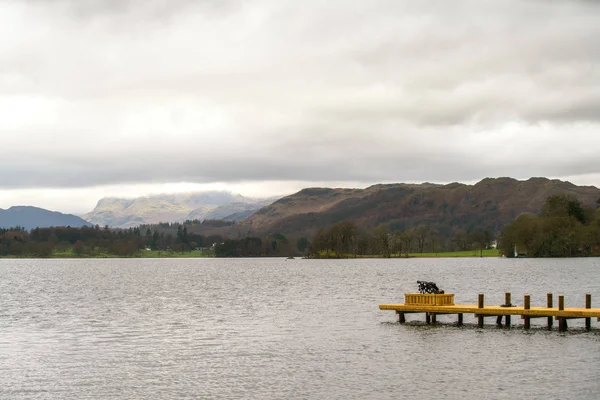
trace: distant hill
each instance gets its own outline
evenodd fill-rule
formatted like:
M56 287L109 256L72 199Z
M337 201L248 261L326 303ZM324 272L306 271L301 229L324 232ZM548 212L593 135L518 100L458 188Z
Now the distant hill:
M242 212L253 212L270 203L271 200L247 198L243 196L224 191L200 192L146 196L132 199L114 198L104 198L99 201L93 211L83 217L95 225L127 228L137 226L141 224L153 224L161 222L179 222L196 219L200 220L207 219L226 219L234 214Z
M65 226L77 227L88 226L92 226L92 224L77 216L70 214L65 214L31 206L13 206L6 210L0 209L0 228L6 228L20 226L28 230L38 227L42 228L46 227Z
M386 223L392 230L404 230L419 226L435 229L443 236L448 237L457 232L484 228L492 232L498 232L518 215L525 212L538 213L547 197L554 194L572 194L587 205L593 205L600 196L600 189L592 186L577 186L567 182L542 178L534 178L524 181L508 178L487 178L474 185L455 183L444 185L430 184L401 184L376 185L363 189L309 188L285 197L261 209L234 227L236 231L251 234L265 234L280 233L293 236L311 236L319 229L341 221L349 220L355 222L360 228L369 229Z
M230 221L240 221L248 217L261 208L271 203L274 199L267 199L269 200L258 201L250 203L236 202L224 205L218 206L208 211L196 210L190 213L186 218L187 220L202 219L220 219Z

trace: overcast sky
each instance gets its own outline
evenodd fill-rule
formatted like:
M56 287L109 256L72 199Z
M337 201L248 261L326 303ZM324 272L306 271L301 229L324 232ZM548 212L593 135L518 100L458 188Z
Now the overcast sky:
M0 209L23 203L77 214L90 211L100 197L218 188L253 196L288 193L307 186L363 186L383 182L475 182L486 177L516 177L547 176L600 187L600 1L499 1L303 0L0 0Z

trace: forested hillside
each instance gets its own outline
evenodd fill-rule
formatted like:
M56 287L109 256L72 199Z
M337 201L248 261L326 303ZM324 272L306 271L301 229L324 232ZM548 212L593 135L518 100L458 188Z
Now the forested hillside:
M313 236L318 230L343 221L350 221L362 230L371 230L384 224L391 231L404 231L416 228L434 230L443 238L450 239L456 235L478 231L488 231L495 234L522 213L539 213L547 197L556 194L569 194L580 200L583 205L593 205L600 196L600 188L577 186L567 182L536 177L522 182L511 178L487 178L474 185L456 183L444 185L426 184L401 184L377 185L364 189L331 189L321 188L305 189L295 194L285 197L262 209L235 227L238 232L249 232L258 234L279 233L288 236Z
M509 257L521 256L536 257L557 257L596 256L600 255L600 198L595 207L583 205L576 197L565 195L553 195L547 199L539 215L533 214L522 214L511 223L504 227L500 236L500 246L504 254Z

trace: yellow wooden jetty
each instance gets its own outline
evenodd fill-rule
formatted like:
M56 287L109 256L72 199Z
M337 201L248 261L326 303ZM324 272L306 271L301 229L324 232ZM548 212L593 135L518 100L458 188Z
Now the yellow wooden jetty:
M405 314L412 313L425 313L426 323L435 323L437 314L456 314L458 318L458 324L463 325L463 314L474 314L478 321L478 326L483 327L484 317L497 317L496 323L501 325L504 317L506 327L511 325L511 315L520 316L524 321L524 328L529 330L531 318L547 318L548 328L552 328L554 318L559 321L559 330L563 331L567 329L567 319L584 318L587 331L591 328L591 318L596 318L600 322L600 308L591 308L591 294L586 294L585 308L564 308L564 296L559 296L558 308L553 306L553 294L547 293L547 307L530 307L530 295L525 294L523 306L512 306L511 301L511 293L505 293L505 304L488 306L484 305L484 295L479 293L478 304L454 304L454 294L420 294L410 293L405 295L405 304L379 304L379 310L392 310L398 314L400 323L405 323Z

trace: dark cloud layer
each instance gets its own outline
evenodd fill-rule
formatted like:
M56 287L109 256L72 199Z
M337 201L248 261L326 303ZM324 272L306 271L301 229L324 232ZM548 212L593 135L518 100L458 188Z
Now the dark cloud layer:
M119 183L281 181L466 181L488 176L564 176L600 174L600 163L592 150L600 148L600 45L599 3L591 1L500 1L419 2L382 0L373 2L260 0L254 1L117 1L0 1L0 36L10 39L0 42L0 137L2 141L0 188L81 187Z

